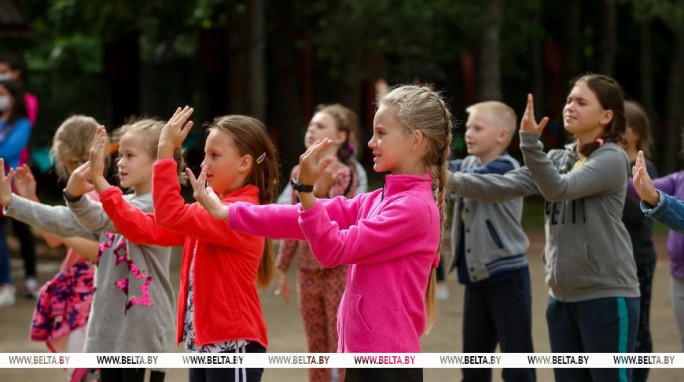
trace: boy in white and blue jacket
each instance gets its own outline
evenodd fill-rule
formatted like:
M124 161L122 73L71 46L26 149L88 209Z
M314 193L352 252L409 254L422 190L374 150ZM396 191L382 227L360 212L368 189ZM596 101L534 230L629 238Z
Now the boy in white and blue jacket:
M458 281L465 285L463 328L463 353L493 353L499 343L502 352L533 353L531 330L531 292L529 270L525 255L529 242L520 224L523 204L523 198L515 198L505 202L493 203L477 201L457 195L452 195L455 201L452 228L452 248L453 260L450 270L458 267ZM469 115L466 125L465 141L469 155L463 159L450 161L449 168L452 172L487 174L488 173L503 174L519 167L519 162L506 153L516 129L517 116L511 107L497 101L489 101L472 105L466 109ZM503 380L536 381L534 369L503 369L502 376ZM491 381L491 369L463 368L463 381Z

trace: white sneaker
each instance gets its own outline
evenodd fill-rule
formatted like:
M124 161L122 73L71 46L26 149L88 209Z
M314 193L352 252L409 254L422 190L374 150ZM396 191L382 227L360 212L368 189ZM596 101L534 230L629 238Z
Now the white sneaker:
M34 278L28 278L25 282L25 297L30 298L37 299L39 290L39 286L37 280Z
M447 300L450 296L448 288L448 286L443 282L436 284L436 299L439 301Z
M5 286L0 287L0 307L2 307L14 305L15 301L15 289L13 286L9 285L5 285Z

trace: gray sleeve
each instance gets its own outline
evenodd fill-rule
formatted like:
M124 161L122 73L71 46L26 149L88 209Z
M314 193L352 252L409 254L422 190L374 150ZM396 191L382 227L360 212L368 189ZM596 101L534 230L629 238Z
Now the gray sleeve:
M515 198L534 195L539 193L527 167L522 167L503 174L480 174L455 172L450 174L448 181L448 189L450 193L455 194L471 199L486 202L503 202Z
M73 237L75 236L97 241L100 240L97 235L81 226L72 212L65 206L50 206L34 202L13 194L9 205L4 208L5 215L39 228L49 233L64 237Z
M624 188L627 180L628 164L626 155L617 149L605 148L596 150L582 166L561 175L552 161L543 151L543 145L535 134L520 132L521 148L525 161L530 173L540 192L547 201L556 202L578 199L592 195L600 195L614 192L620 187Z
M85 196L76 202L67 202L68 207L81 225L86 229L92 232L118 232L113 223L102 207L101 203L92 200L86 196Z

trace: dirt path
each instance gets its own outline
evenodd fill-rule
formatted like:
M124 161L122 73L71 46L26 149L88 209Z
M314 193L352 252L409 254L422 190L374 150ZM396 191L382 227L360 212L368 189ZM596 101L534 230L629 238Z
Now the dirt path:
M664 244L666 237L662 234L656 234L656 242L660 258L656 268L653 296L651 325L656 352L680 352L678 337L669 300L669 272ZM268 325L271 352L305 352L303 331L296 305L285 306L283 302L273 294L274 286L260 293ZM451 296L448 300L439 302L437 322L431 334L423 338L424 352L460 352L462 308L462 288L451 274L448 280ZM0 309L0 352L46 352L44 345L28 341L28 328L33 306L32 301L20 299L14 307ZM535 349L539 352L549 352L549 346L545 318L547 291L544 281L543 265L539 256L543 245L543 232L531 231L527 233L532 244L528 253L533 287L533 320ZM39 369L33 370L5 369L0 371L2 382L35 381L63 381L63 373L57 369ZM306 381L306 369L267 369L264 374L263 382L281 382ZM455 369L425 369L425 381L460 381L460 371ZM684 371L671 369L652 369L649 382L684 380ZM58 268L58 262L41 260L39 264L40 280L44 281L50 278ZM169 370L166 380L170 382L187 381L187 371L180 369ZM552 369L538 369L537 374L539 381L553 381ZM18 285L21 280L21 262L13 261L13 276ZM176 256L173 266L174 285L178 285L179 260ZM496 370L494 381L501 381L500 370Z

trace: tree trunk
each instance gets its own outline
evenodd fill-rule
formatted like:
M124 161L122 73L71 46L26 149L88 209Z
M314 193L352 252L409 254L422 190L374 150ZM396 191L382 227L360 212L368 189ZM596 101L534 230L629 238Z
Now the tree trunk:
M481 28L481 44L479 70L479 85L478 100L500 100L502 96L501 86L500 51L501 50L500 37L501 22L504 4L504 0L486 0L486 13L483 18Z
M111 125L120 125L131 116L139 114L140 74L140 47L138 41L139 34L137 30L123 35L115 40L105 42L103 52L104 73L109 83L111 98Z
M302 110L300 101L301 93L299 78L298 57L296 46L296 36L293 24L294 15L292 2L286 1L273 1L274 29L272 47L273 45L273 85L271 94L273 117L273 134L279 148L281 171L282 176L287 177L291 168L296 164L299 156L303 151L303 134L304 122L301 117L300 111Z
M617 8L615 0L605 0L604 18L601 48L601 58L600 69L601 73L612 76L614 72L616 46L617 38Z
M681 132L684 114L681 106L684 102L684 27L678 25L673 28L675 39L668 78L667 101L666 136L665 149L664 151L665 159L662 163L663 170L663 174L669 173L680 169L679 152L680 152Z
M247 67L248 73L248 89L246 89L247 108L250 115L263 121L266 119L266 87L264 57L265 53L264 20L264 12L262 0L252 0L247 2L248 20L248 63Z
M639 41L640 46L639 55L640 101L643 106L654 123L655 113L653 79L652 48L651 25L650 18L639 21L640 36Z
M542 51L542 42L539 34L535 33L531 42L532 58L532 81L533 85L532 87L534 94L534 106L538 115L546 115L546 109L544 103L545 98L544 93L544 69ZM541 25L541 10L535 10L532 16L533 21L535 25Z
M234 114L249 114L248 104L247 99L249 98L248 94L252 91L248 78L246 66L248 62L247 51L247 44L245 44L246 34L244 31L242 16L237 13L234 5L230 0L225 1L226 14L228 15L229 25L227 29L228 37L228 68L229 77L227 102L229 113Z
M567 84L571 79L579 75L581 47L581 36L582 0L568 0L567 4L566 33L565 40L567 41L565 55L565 78L563 83Z

